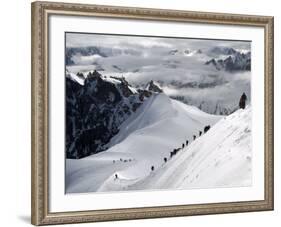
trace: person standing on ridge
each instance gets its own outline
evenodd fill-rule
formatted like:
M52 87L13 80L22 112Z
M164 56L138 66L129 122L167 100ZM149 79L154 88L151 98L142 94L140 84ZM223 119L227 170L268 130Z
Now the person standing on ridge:
M240 99L239 104L239 108L241 109L245 109L247 97L245 93L243 93Z

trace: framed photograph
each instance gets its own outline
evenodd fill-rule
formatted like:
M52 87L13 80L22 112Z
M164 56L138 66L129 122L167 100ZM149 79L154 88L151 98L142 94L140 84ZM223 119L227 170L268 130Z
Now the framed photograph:
M149 218L273 210L273 17L154 9L43 2L33 2L32 7L32 224L39 225L89 222Z

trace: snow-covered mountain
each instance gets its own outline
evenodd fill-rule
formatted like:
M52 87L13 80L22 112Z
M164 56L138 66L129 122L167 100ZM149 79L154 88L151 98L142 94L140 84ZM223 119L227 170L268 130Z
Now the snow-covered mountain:
M81 63L84 64L86 63L91 64L95 63L96 58L102 57L103 58L111 57L120 55L124 54L126 55L139 56L141 53L138 51L130 49L119 48L115 47L116 48L111 48L95 46L89 46L85 47L70 47L66 48L65 59L66 66L67 65L73 65Z
M182 50L175 49L173 50L168 51L168 55L175 55L182 56L191 57L195 55L199 55L203 53L201 49L195 50L186 49Z
M241 53L232 49L232 51L229 50L229 53L232 53L227 56L227 57L217 59L213 58L205 63L206 65L210 65L214 66L217 70L224 70L232 72L233 71L250 71L251 69L251 52L243 53Z
M251 41L209 40L193 38L188 39L177 37L173 38L72 33L65 33L65 49L66 129L66 192L116 191L146 189L169 189L240 186L250 185L251 181L251 66ZM242 93L246 94L248 107L244 110L237 110Z
M185 148L177 155L168 162L160 167L148 176L132 185L128 185L128 190L147 189L182 189L203 188L226 187L239 187L250 186L252 182L251 171L252 173L251 132L251 114L252 110L249 105L245 110L241 109L230 115L223 118L206 133Z
M237 52L234 48L230 47L218 46L216 46L208 50L208 55L212 56L216 55L214 56L227 55L233 55L237 53Z
M66 158L81 158L107 149L106 145L114 135L116 135L119 131L119 126L142 105L143 102L154 93L157 92L157 86L150 82L151 86L149 90L136 89L130 86L130 85L124 78L106 77L96 71L92 71L87 74L79 73L75 74L67 72L66 79Z
M160 85L155 83L152 79L147 85L146 84L145 90L152 91L154 92L161 93L163 92L161 88L160 89Z
M164 93L153 95L145 101L143 105L121 125L120 132L111 140L111 148L104 152L78 160L66 160L66 189L67 193L81 192L135 190L166 189L178 189L243 186L251 186L251 109L249 105L245 110L241 109L230 115L222 118L217 116L207 114L194 107L188 106L174 100L169 99ZM210 130L199 137L198 133L208 124L212 125ZM170 152L177 148L181 148L176 155L170 158ZM193 142L193 135L198 137ZM190 141L186 147L186 140ZM155 167L152 172L151 166Z
M178 101L171 99L163 93L152 93L152 95L145 100L142 105L121 124L119 128L119 132L113 137L107 145L110 148L103 152L78 160L68 159L66 163L66 192L78 192L120 190L149 176L150 176L152 165L156 169L160 168L163 164L165 158L169 159L170 153L175 149L185 146L188 139L189 145L193 140L193 136L199 137L199 131L203 132L205 126L209 125L213 125L222 117L205 113L195 107L186 105ZM118 180L114 180L115 174L118 174Z

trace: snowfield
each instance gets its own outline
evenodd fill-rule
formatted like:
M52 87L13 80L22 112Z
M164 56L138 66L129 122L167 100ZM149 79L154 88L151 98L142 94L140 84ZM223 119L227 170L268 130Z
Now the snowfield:
M251 107L249 106L244 110L239 110L226 117L207 114L196 108L171 99L165 93L154 94L142 104L142 106L121 125L119 133L111 139L106 151L78 160L66 159L66 193L100 192L132 190L167 189L177 189L223 187L246 186L251 185ZM211 125L211 130L199 137L199 131L203 132L205 125ZM182 148L171 159L170 152L177 148ZM187 141L189 142L188 146L182 147ZM193 135L197 136L193 142ZM153 165L154 171L150 170Z
M147 189L151 188L164 189L173 188L177 189L200 188L229 187L251 186L251 149L252 145L251 140L251 107L248 107L244 110L238 110L233 114L222 119L213 127L207 133L203 135L184 149L174 158L144 179L129 187L132 189Z

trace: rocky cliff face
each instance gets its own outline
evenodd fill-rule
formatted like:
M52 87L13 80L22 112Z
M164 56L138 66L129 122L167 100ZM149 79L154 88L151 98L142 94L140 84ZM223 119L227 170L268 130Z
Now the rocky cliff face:
M146 90L154 92L161 93L163 92L161 88L156 84L155 83L152 79L147 85L146 88Z
M236 51L229 56L224 59L215 59L213 58L205 63L206 65L210 65L214 66L217 70L221 70L223 69L227 71L250 71L251 69L251 52L246 53L241 53L237 51Z
M127 81L123 78L106 77L95 71L85 76L84 85L80 84L72 78L70 74L67 74L66 79L66 157L72 159L78 159L107 149L106 145L114 135L118 133L120 125L134 112L139 108L142 104L154 91L142 89L137 90L131 87Z

